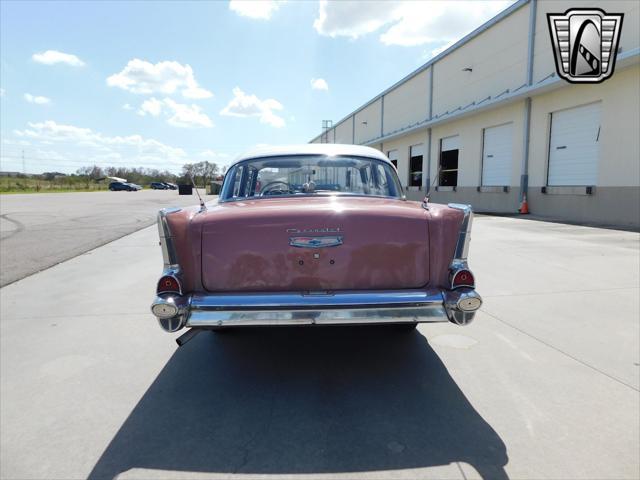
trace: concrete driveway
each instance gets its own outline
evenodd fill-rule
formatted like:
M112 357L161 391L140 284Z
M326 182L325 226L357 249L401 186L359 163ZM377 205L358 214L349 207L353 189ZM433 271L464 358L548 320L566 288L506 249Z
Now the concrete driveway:
M640 247L638 234L508 218L476 217L470 259L485 301L473 325L463 328L448 324L423 325L416 333L404 334L379 328L326 328L251 330L222 335L203 333L181 349L158 327L147 309L162 265L154 227L147 228L0 289L1 419L0 477L8 479L131 478L266 478L557 479L637 479L640 475L640 377L639 327Z
M0 287L8 284L149 225L153 223L160 208L175 205L179 206L198 205L197 196L179 196L176 190L145 190L136 192L85 192L0 195L0 256L2 263L0 274Z

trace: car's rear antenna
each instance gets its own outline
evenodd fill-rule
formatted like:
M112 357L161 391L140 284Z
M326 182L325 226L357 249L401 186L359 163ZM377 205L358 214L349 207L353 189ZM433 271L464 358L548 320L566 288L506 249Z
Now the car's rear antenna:
M431 184L432 185L427 185L427 190L425 193L425 197L422 204L424 209L428 209L428 205L430 200L431 191L436 182L439 182L439 180L442 168L442 165L439 165L438 171L436 176Z
M199 199L201 209L199 210L202 211L206 211L206 207L205 203L200 195L197 187L191 174L189 174L189 177L194 188Z

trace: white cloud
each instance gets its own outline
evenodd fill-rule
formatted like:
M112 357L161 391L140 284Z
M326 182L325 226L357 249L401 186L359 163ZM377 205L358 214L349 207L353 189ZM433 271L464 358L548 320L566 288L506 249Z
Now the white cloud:
M172 171L177 173L190 157L182 148L171 146L154 139L137 135L111 136L96 132L89 128L60 124L52 120L41 122L30 122L24 130L13 130L13 140L17 146L29 141L29 155L43 159L51 159L48 163L38 166L33 164L34 168L72 172L83 166L95 164L104 167L109 166L146 167ZM43 147L50 155L37 154Z
M397 7L397 3L389 1L368 1L368 2L345 0L337 2L329 2L325 0L320 0L318 16L314 22L314 27L318 33L332 37L344 36L354 38L373 32L393 20L392 13Z
M209 117L203 112L199 106L193 104L191 105L177 103L171 99L165 98L164 101L165 105L172 111L172 113L168 120L168 124L178 127L204 127L209 128L213 127L213 123Z
M27 102L41 105L48 104L52 101L47 97L41 96L35 96L31 94L25 92L24 97L24 98Z
M63 63L68 65L78 67L86 64L75 55L61 52L54 50L46 50L48 51L33 54L32 59L36 62L47 65L52 65L60 63Z
M210 149L206 149L197 154L199 155L198 156L205 158L214 159L220 159L229 158L230 156L229 154L225 153L216 152Z
M234 97L220 113L220 115L242 117L259 117L261 122L277 128L283 127L286 124L283 118L273 113L274 110L283 110L283 106L275 99L260 100L257 96L244 93L239 87L234 87L233 92Z
M316 79L312 79L311 81L311 85L312 89L328 91L329 88L327 83L324 79L320 78Z
M85 128L60 124L52 120L42 122L28 122L26 130L14 130L14 134L20 138L33 140L46 144L64 144L74 147L79 147L85 153L89 150L97 151L102 154L113 153L119 150L123 157L131 157L131 165L138 165L137 158L153 158L159 161L179 161L188 155L182 148L175 148L153 139L145 138L140 135L110 136ZM91 162L91 156L87 156L86 162ZM130 152L126 156L123 152Z
M158 100L155 98L151 98L144 101L141 106L137 113L142 116L144 116L148 114L152 116L156 117L160 115L162 111L163 105L162 101Z
M0 88L0 97L4 97L6 93L6 90L4 88Z
M453 40L446 43L441 46L436 48L431 51L431 55L426 55L427 58L431 58L436 56L443 52L454 44L456 42Z
M198 157L205 160L210 161L217 164L221 166L229 164L233 158L231 154L225 153L217 152L210 149L206 149L198 153Z
M195 79L193 71L190 65L183 65L175 61L162 61L155 64L139 59L131 59L122 71L107 78L107 85L120 88L138 94L151 94L155 93L172 94L179 90L183 97L193 99L209 98L213 96L211 92L199 86Z
M274 12L278 10L282 2L274 0L229 0L229 9L240 15L254 19L269 20Z
M4 144L14 146L27 146L32 144L28 141L24 140L16 140L4 138L2 140L3 145Z
M128 103L126 103L121 107L125 110L129 110L129 111L134 109L135 108Z
M478 1L464 0L453 2L445 0L434 0L422 2L412 1L371 1L365 2L348 0L333 2L321 0L318 15L313 25L320 34L332 37L344 36L354 39L367 34L381 30L380 41L386 45L414 46L429 43L454 42L473 30L511 4L513 0Z
M180 104L169 98L165 98L161 101L153 97L144 101L137 113L142 116L149 115L157 117L163 113L167 118L167 123L173 126L186 128L191 127L204 127L209 128L213 127L213 123L209 116L205 114L199 106L192 104Z

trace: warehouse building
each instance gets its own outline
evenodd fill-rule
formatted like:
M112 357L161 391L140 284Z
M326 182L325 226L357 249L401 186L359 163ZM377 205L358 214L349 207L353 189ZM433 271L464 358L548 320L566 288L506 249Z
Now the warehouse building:
M314 143L348 143L372 146L384 152L395 164L409 200L421 200L427 191L432 202L471 203L477 212L517 212L525 192L531 213L563 220L640 227L640 1L571 1L520 0L403 79L315 137ZM562 13L571 8L605 8L608 13L624 13L614 74L600 84L572 84L557 75L546 13Z

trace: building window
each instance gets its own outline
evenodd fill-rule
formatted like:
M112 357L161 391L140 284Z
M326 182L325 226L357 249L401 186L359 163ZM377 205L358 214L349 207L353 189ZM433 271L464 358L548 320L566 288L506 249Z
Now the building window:
M442 138L440 141L439 177L439 186L457 186L458 178L459 143L459 136L454 136L452 137Z
M408 187L422 187L423 155L423 145L421 144L410 146L409 176L409 180Z
M397 170L398 164L398 150L391 150L387 152L387 156L391 162L396 168Z

